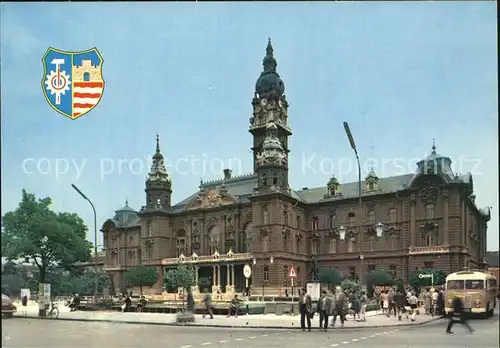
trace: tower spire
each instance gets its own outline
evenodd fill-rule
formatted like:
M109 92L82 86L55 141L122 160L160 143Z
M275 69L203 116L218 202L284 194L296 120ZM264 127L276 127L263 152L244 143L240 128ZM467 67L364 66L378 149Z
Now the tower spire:
M160 144L159 135L157 132L156 137L156 153L160 153Z
M125 206L128 206L128 197L126 196Z
M147 207L154 208L157 201L161 201L161 207L170 207L170 200L172 191L171 188L171 181L164 163L164 158L160 150L159 134L156 134L156 150L152 158L152 164L146 181Z
M435 154L436 152L435 139L433 138L432 153Z

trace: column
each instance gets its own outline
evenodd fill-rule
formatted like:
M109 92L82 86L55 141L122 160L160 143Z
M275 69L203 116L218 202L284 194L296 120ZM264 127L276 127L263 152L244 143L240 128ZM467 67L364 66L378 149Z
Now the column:
M231 284L234 288L235 284L235 268L234 270L235 265L232 265L231 268L231 272L232 274L231 276L232 282Z
M212 266L213 268L213 278L212 276L213 282L212 281L214 287L215 285L216 287L216 272L215 267L217 266Z
M415 227L416 223L415 208L416 203L414 195L413 194L410 198L410 246L417 246L416 243L416 231Z
M221 274L220 265L216 266L217 268L217 285L220 289L221 284L220 283L220 278Z
M448 195L447 191L443 191L444 202L444 206L443 219L444 219L443 224L443 237L442 244L447 245L449 245L449 202Z
M231 281L230 280L230 265L226 265L226 284L225 289L226 287L226 292L227 294L230 290Z

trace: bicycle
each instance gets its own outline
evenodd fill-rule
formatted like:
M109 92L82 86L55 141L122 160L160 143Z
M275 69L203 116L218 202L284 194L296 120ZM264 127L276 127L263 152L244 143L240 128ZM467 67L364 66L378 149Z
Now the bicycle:
M59 312L58 305L54 303L49 304L51 305L47 304L45 306L45 311L46 309L45 317L48 318L53 319L57 319L59 316ZM49 309L50 307L50 311Z

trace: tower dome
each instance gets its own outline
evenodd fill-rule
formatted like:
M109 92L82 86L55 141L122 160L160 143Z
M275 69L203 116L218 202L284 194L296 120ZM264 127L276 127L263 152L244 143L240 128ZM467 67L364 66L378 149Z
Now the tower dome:
M266 50L266 55L263 60L263 70L261 74L256 83L255 90L258 95L262 98L265 97L267 98L272 97L279 97L283 95L285 90L285 86L279 75L276 71L277 63L274 57L273 52L274 50L271 43L270 38Z

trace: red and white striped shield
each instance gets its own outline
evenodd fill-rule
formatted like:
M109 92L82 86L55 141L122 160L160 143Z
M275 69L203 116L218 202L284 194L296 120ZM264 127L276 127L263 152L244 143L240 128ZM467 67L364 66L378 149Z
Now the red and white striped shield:
M99 102L101 98L103 92L104 86L104 81L84 81L80 82L73 82L73 118L79 117L87 113L93 109Z

